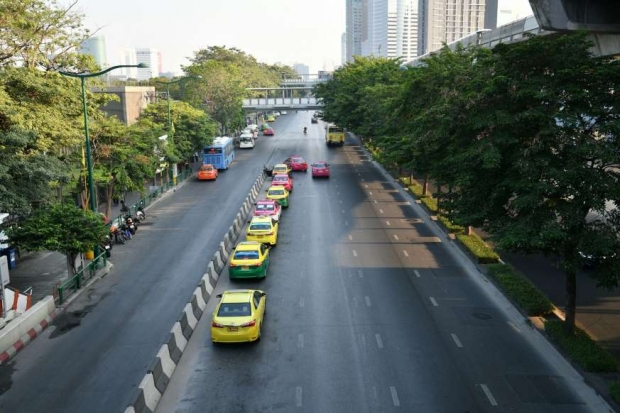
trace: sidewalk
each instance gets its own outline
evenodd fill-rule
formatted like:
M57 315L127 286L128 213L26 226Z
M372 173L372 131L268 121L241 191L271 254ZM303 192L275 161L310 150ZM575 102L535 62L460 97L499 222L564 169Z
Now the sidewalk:
M29 288L32 288L32 306L48 295L53 295L56 287L60 281L68 278L67 264L65 255L58 252L45 251L23 253L18 258L16 268L9 270L10 280L9 286L20 291L24 291ZM140 192L133 192L126 195L125 201L128 206L132 205L140 200ZM110 220L114 218L120 214L121 205L112 205ZM105 211L106 207L105 203L99 205L99 211Z

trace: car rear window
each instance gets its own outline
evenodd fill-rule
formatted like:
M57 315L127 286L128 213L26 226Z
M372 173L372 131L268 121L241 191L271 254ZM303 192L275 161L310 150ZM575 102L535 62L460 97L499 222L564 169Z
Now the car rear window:
M326 166L326 165L322 163L319 163L315 164L315 167L318 168L325 168Z
M284 190L273 189L275 190L270 190L269 193L271 195L284 195Z
M234 259L246 260L254 259L258 259L259 255L257 251L236 251L234 255Z
M293 161L295 163L303 163L303 159L299 158L294 158Z
M252 231L256 230L257 231L263 231L263 230L267 231L271 229L271 225L267 223L256 223L250 225L250 230Z
M201 171L212 171L212 167L203 167L202 166Z
M217 315L221 317L228 317L251 316L250 303L247 303L222 303L218 311Z
M288 181L288 178L285 176L277 176L273 178L273 181L277 182L281 181L286 182Z
M272 204L257 204L256 208L257 210L266 211L270 211L274 210L274 205Z

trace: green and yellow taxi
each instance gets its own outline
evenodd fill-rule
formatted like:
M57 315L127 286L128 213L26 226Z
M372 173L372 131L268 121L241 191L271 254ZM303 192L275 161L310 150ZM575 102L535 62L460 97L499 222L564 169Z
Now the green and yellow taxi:
M280 204L284 208L288 208L289 204L289 192L282 186L272 186L268 188L266 198L274 200Z
M267 122L275 122L275 120L276 120L274 115L269 115L267 118Z
M278 164L274 165L272 173L272 176L279 175L279 174L290 175L292 168L283 162L282 164Z
M261 336L261 330L264 318L266 307L266 293L260 290L251 290L228 290L216 296L221 299L213 314L211 326L211 339L213 343L228 343L251 342L260 340Z
M254 241L261 243L268 244L272 246L275 246L277 242L278 232L279 226L277 221L274 221L270 216L254 216L247 227L246 236L246 241Z
M244 241L237 245L231 254L229 265L229 279L256 278L266 278L268 269L270 263L269 246L259 242L253 241Z

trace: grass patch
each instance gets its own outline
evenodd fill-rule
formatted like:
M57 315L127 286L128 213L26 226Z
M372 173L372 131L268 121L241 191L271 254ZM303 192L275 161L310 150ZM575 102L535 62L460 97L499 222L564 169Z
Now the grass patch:
M488 264L497 263L499 260L499 256L487 245L484 242L480 237L474 234L470 235L460 234L455 235L465 246L477 259L478 263L483 264Z
M439 220L446 228L450 233L459 234L463 234L465 231L465 227L452 223L449 219L445 217L440 215L438 218Z
M566 352L570 359L577 363L580 367L589 372L602 373L609 373L618 371L618 364L617 360L602 348L583 331L575 327L575 333L571 336L566 336L564 328L564 323L559 320L550 320L545 323L545 330L555 343Z
M400 177L399 179L402 183L406 185L410 185L411 183L411 178L409 177Z
M609 391L610 395L616 403L620 403L620 381L614 381L609 384Z
M438 208L437 201L435 198L425 197L421 197L421 201L431 212L436 213L438 212Z
M493 264L488 266L488 274L497 281L503 291L511 298L518 303L520 307L524 309L529 316L543 316L551 313L553 309L552 303L532 282L510 265L498 264Z

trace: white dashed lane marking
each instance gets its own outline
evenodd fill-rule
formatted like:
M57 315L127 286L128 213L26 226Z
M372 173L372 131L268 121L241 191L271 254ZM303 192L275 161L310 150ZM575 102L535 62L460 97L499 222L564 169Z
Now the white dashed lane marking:
M462 348L463 346L460 340L456 334L451 334L451 336L453 340L457 346L457 347Z
M363 271L360 269L358 269L358 274L359 278L363 278Z
M300 348L300 349L304 347L304 338L303 334L299 334L298 337L298 348Z
M352 240L352 235L348 235L348 239L351 240Z
M300 297L299 304L300 307L304 307L305 305L305 301L304 297Z
M368 296L365 296L365 301L367 306L370 307L372 306L370 299Z
M302 405L302 396L303 396L302 392L302 388L301 386L297 386L296 389L295 400L296 398L296 405L297 407L301 407Z
M438 304L434 297L429 297L429 299L433 305L434 306L438 306Z
M381 336L379 334L375 334L376 341L379 349L381 349L385 346L383 346L383 342Z
M386 224L389 226L391 226L391 223L388 221L386 221Z
M379 209L379 212L382 214L385 212L381 209Z
M393 237L394 235L394 239L398 241L399 239L398 235L394 234Z
M493 395L489 389L486 384L481 384L481 387L483 391L487 397L489 401L492 406L496 406L498 405Z
M400 405L400 403L397 392L395 387L390 387L390 391L391 393L394 406L399 407Z
M414 270L414 272L417 278L420 278L421 276L421 275L418 270Z
M409 255L407 251L405 250L403 250L403 255L404 253L405 257L409 257Z
M357 250L352 250L352 253L354 257L357 257L358 255L356 251Z

